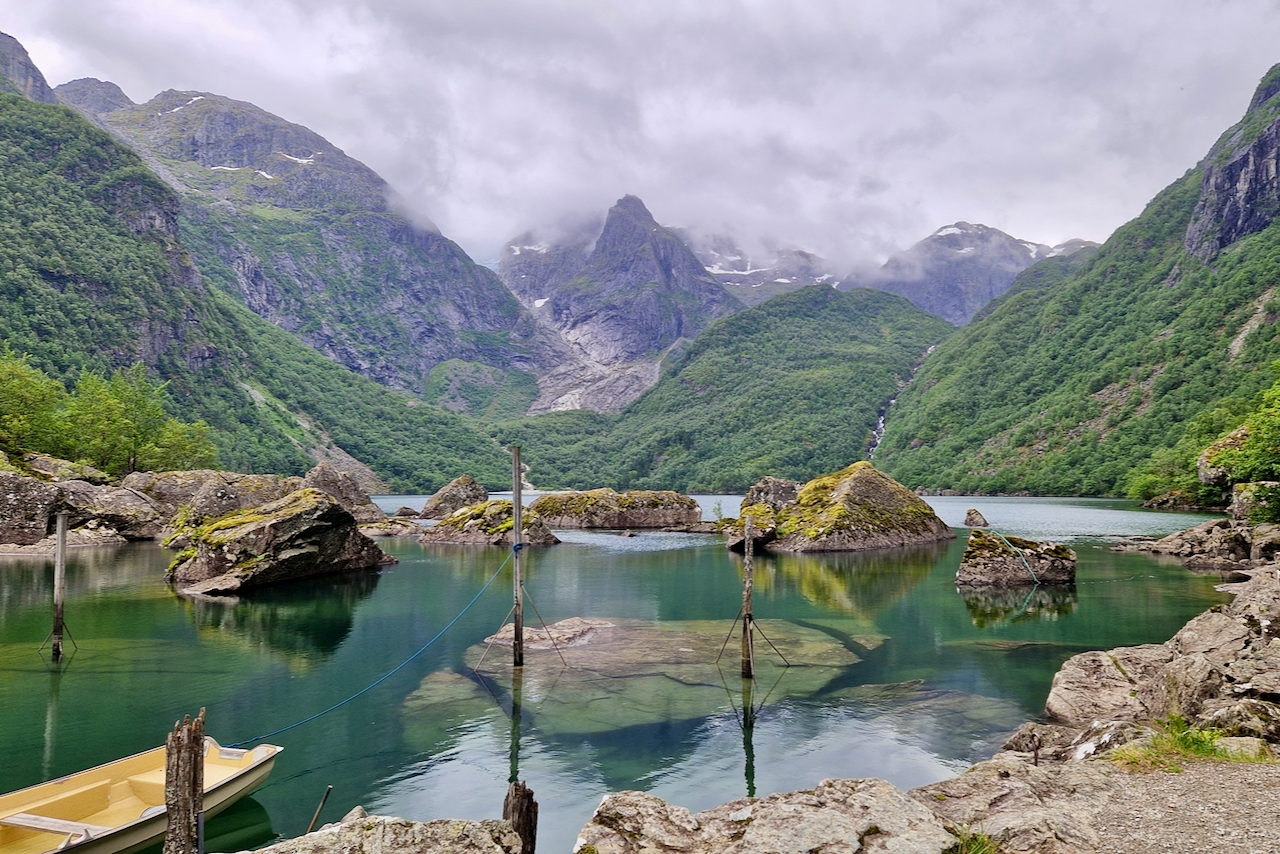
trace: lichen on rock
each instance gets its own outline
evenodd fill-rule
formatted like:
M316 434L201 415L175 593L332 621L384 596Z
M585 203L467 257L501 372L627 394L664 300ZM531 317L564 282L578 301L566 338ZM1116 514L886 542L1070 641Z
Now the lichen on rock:
M542 495L530 507L553 528L602 528L606 529L687 527L701 522L702 515L700 506L691 497L672 491L657 491L641 490L619 493L609 487L586 491Z
M956 576L957 586L1022 586L1040 584L1068 584L1074 582L1077 557L1074 551L1062 545L1032 541L1016 537L1008 537L974 528L971 533Z
M434 526L425 530L418 541L424 544L507 545L513 544L514 512L512 501L494 499L457 510ZM522 541L529 545L552 545L561 542L552 533L538 513L526 507L522 513Z

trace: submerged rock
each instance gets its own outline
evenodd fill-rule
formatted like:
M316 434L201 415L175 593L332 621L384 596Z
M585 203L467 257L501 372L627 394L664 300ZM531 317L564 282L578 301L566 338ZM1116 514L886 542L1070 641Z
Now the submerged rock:
M449 515L435 526L427 529L420 535L419 542L425 544L510 545L514 542L512 531L514 526L513 503L509 500L490 500L483 503L463 508ZM525 544L541 546L558 544L560 540L553 534L538 514L526 508L522 514L522 539Z
M905 487L878 471L869 462L859 462L839 472L812 480L798 492L795 502L783 504L778 508L761 503L743 507L742 515L752 515L756 526L765 531L771 521L777 529L777 539L765 547L774 551L846 551L885 548L953 539L955 535L925 502Z
M575 854L636 854L659 851L679 851L687 854L825 852L898 852L916 854L942 854L957 843L931 811L880 779L837 780L828 778L811 791L774 794L758 799L744 798L695 814L646 793L626 791L607 796L582 831L574 848Z
M531 505L531 509L542 517L550 528L588 529L593 528L617 529L622 528L681 528L701 523L702 511L696 501L688 496L672 491L632 491L619 493L608 487L589 491L542 495Z
M371 568L395 562L357 529L356 520L332 497L316 489L302 489L274 502L226 516L190 532L191 547L177 556L170 576L188 594L222 594L304 577Z
M428 499L418 517L424 519L443 519L458 510L488 501L489 492L468 475L461 475L440 489Z
M1065 546L1002 536L976 529L970 532L968 543L956 575L956 585L961 586L972 585L990 587L1072 583L1075 579L1076 553Z

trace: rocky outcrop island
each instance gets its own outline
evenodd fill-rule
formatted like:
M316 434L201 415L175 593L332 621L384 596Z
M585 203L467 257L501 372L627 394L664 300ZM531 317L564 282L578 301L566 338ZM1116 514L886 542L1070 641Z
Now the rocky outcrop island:
M751 519L756 543L772 551L795 552L847 551L887 548L955 539L955 534L920 497L867 462L858 462L840 471L811 480L803 485L772 479L757 485L743 501L740 516ZM739 522L736 539L730 538L729 548L741 547L743 524Z

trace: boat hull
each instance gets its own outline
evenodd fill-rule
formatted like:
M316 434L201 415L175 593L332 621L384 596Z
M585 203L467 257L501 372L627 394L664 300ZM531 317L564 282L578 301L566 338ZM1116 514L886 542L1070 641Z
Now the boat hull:
M54 850L79 854L130 854L162 840L169 820L164 805L164 747L137 755L0 797L0 854L40 854ZM267 744L243 751L220 747L212 738L206 739L203 811L206 818L214 816L262 785L270 774L281 748ZM86 832L78 836L72 827L86 825Z

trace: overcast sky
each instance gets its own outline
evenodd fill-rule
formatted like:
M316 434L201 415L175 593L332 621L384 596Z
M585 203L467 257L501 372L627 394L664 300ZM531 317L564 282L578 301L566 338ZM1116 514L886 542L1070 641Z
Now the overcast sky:
M383 175L410 204L481 260L523 229L604 210L623 193L640 195L660 221L798 244L846 262L899 250L956 219L985 223L1024 239L1053 244L1075 236L1101 241L1200 158L1223 130L1239 119L1259 78L1280 58L1280 0L1191 0L1016 2L1005 0L724 0L0 0L0 29L20 39L53 85L84 76L114 81L139 103L168 88L214 92L250 102L318 132Z

